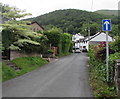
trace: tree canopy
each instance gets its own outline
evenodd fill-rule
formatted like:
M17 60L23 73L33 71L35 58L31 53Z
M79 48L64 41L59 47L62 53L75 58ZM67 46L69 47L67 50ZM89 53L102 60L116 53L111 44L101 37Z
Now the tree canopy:
M21 50L22 47L30 44L35 45L40 45L40 42L38 42L34 39L40 39L41 37L37 35L37 33L31 31L29 26L26 24L30 22L26 21L20 21L16 19L24 17L27 15L31 15L27 13L24 13L24 11L20 10L19 9L15 7L11 7L8 5L4 5L0 4L1 5L3 10L2 11L2 17L6 18L7 20L4 25L3 23L1 26L3 27L2 34L2 39L3 47L5 47L5 49L16 49Z

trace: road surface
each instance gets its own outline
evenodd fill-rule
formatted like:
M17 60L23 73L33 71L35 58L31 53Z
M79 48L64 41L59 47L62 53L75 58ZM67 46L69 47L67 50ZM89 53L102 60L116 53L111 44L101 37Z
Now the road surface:
M62 58L60 58L42 67L24 75L8 81L4 82L2 86L3 88L3 97L92 97L91 89L90 88L88 78L88 58L87 54L83 53L76 53Z

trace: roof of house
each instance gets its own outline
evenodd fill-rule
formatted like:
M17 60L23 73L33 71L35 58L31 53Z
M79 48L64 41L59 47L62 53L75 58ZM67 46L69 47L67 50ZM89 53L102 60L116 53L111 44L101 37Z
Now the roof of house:
M35 21L28 24L29 25L36 23L37 24L44 30L45 29L41 26L43 25L41 25L37 22Z
M89 37L91 38L86 38L85 41L96 41L101 42L102 41L106 41L106 33L102 32L99 32L97 33L94 35ZM108 35L108 41L113 41L113 38L112 37Z

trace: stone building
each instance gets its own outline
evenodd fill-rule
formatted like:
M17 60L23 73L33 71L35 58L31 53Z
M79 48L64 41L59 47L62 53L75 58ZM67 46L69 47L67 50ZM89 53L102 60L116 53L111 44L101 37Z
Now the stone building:
M44 29L40 24L36 22L33 22L29 24L28 25L32 26L30 27L33 32L41 31L42 33L44 30Z

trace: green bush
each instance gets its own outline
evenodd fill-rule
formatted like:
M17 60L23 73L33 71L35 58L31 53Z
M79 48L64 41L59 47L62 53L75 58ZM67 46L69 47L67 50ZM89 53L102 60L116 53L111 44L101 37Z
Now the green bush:
M67 33L64 33L62 36L62 53L65 53L63 54L68 53L69 53L69 52L71 45L71 41L72 43L71 39L71 35Z
M111 43L111 48L117 52L120 52L120 38L118 36L115 41Z
M113 68L115 64L113 63L115 59L120 58L119 54L120 56L120 54L117 53L113 54L110 55L109 70L109 84L106 80L106 61L104 60L96 59L96 52L94 48L96 47L92 46L94 45L90 46L89 52L90 62L90 83L93 89L94 93L95 96L98 97L112 97L116 96L116 92L115 87L113 83L113 70L114 70ZM116 56L117 54L117 58Z
M114 73L115 69L114 71L115 67L115 60L120 59L120 52L116 52L116 53L110 55L109 60L109 81L110 79L111 83L114 83Z
M47 36L48 40L48 44L52 44L50 45L53 46L57 47L58 53L60 55L65 54L63 55L67 54L66 55L70 52L70 48L72 48L72 46L71 35L67 33L62 33L62 31L60 29L56 28L52 28L51 30L47 31L46 31L43 33Z
M62 32L57 28L52 28L51 30L47 31L44 32L44 33L47 37L48 39L48 43L52 45L51 46L59 47L58 48L58 54L61 54L62 50Z
M49 49L48 52L49 53L53 54L53 50L51 49Z
M69 52L71 52L72 54L73 50L74 43L71 41Z

